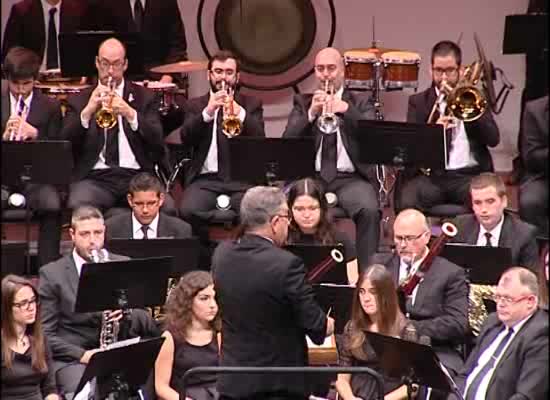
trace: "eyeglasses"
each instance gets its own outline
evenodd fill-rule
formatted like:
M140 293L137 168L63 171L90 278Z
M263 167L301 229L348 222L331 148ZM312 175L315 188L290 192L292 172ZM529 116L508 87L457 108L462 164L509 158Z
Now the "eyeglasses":
M496 303L500 302L504 305L509 305L518 303L534 295L530 294L529 295L525 295L518 298L513 298L509 296L499 295L495 295L494 294L493 299Z
M315 67L314 67L317 72L322 73L325 71L326 68L327 72L332 73L336 71L337 69L337 65L333 64L328 64L330 65L315 65Z
M435 75L441 76L444 72L447 76L453 76L457 74L458 70L458 68L456 67L452 67L444 69L442 68L436 67L431 69Z
M318 211L320 208L320 206L308 206L310 207L296 206L298 207L293 207L292 209L294 212L301 213L305 212L306 210L312 212Z
M275 214L274 217L277 216L281 218L284 218L288 220L289 223L292 219L292 215L291 217L290 213L285 213L287 214Z
M112 63L107 60L103 59L100 59L99 62L100 67L105 70L107 70L112 66L115 70L119 69L123 66L125 61L123 60L117 60L113 62Z
M409 243L419 239L421 237L428 232L426 231L415 236L413 235L408 235L404 236L396 235L394 237L394 241L397 243L406 242L404 243Z
M225 76L230 77L234 76L236 73L237 72L233 69L228 69L216 68L211 70L211 71L214 75L218 75L219 76L225 74Z
M39 304L39 302L37 298L35 297L32 298L28 300L26 300L20 301L22 302L13 303L13 306L18 308L19 309L30 310L31 308L31 306Z

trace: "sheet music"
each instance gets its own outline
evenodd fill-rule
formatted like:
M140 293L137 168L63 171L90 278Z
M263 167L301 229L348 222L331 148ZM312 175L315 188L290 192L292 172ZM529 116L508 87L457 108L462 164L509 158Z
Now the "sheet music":
M325 338L324 342L320 345L315 344L308 336L306 336L306 340L308 348L333 348L334 346L332 339L332 334L331 336L325 337Z

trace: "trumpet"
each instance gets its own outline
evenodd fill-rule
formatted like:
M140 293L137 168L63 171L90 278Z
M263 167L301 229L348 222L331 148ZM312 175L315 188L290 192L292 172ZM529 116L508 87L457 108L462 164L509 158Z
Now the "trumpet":
M8 122L7 127L9 134L8 140L11 141L18 140L19 138L22 126L21 122L18 118L17 120L12 120ZM17 105L16 116L26 119L27 113L27 107L23 100L22 94L17 97Z
M108 77L107 86L110 91L102 93L102 105L100 109L96 112L96 122L99 127L103 129L110 129L114 127L117 123L117 117L114 113L112 108L112 104L115 93L115 83L111 75Z
M330 134L335 133L339 126L339 119L332 111L332 99L329 101L324 101L322 113L317 120L317 125L321 132L325 134ZM332 80L326 79L324 85L324 90L327 97L333 97L335 92L334 84Z
M231 86L228 85L226 89L226 83L225 80L220 81L222 86L221 91L227 90L227 98L223 107L222 131L228 138L232 138L237 136L241 134L242 128L242 123L234 111L234 91Z

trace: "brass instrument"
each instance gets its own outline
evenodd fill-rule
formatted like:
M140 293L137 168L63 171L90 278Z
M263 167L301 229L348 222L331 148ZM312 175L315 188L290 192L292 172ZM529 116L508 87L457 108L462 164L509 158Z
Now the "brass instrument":
M488 312L486 308L483 300L493 300L496 290L496 286L492 285L471 284L469 285L468 306L468 320L470 328L474 336L478 336L482 326L488 316Z
M113 99L115 95L115 84L116 84L110 75L108 78L107 85L110 91L102 93L102 105L100 109L96 112L96 122L99 127L103 129L110 129L114 127L117 123L117 117L113 111L112 106Z
M340 123L339 119L332 111L332 98L331 101L325 101L323 108L322 113L317 120L317 125L320 131L325 134L331 134L335 132L338 128ZM324 86L324 90L327 97L333 97L335 92L334 83L330 80L325 80Z
M228 138L232 138L237 136L241 134L242 128L242 123L234 111L234 90L228 85L226 89L226 83L223 79L221 82L222 86L221 90L227 90L227 99L223 107L222 131Z
M9 137L8 140L11 141L18 140L20 135L21 128L22 126L19 120L15 121L13 120L9 121L8 119L7 125L7 129L9 133ZM22 95L19 95L17 99L16 105L17 109L16 114L17 117L23 117L23 119L26 119L27 113L27 108L23 100Z
M164 306L156 306L152 308L152 313L153 317L156 322L162 322L166 316ZM165 305L168 300L172 291L178 283L178 278L169 278L168 281L168 287L166 296Z
M120 328L119 321L109 321L110 310L106 310L102 312L102 317L100 333L100 348L105 350L109 346L118 341L118 335ZM110 261L108 253L106 249L96 250L98 249L92 249L90 252L90 257L94 263L99 263L106 262Z

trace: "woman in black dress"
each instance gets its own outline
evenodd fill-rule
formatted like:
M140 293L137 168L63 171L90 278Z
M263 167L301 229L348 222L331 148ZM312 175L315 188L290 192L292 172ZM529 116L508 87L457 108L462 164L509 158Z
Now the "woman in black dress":
M182 380L184 373L191 368L199 366L219 366L219 349L217 335L220 325L212 278L210 273L203 271L193 271L184 275L176 286L172 289L166 305L166 316L164 322L165 330L162 335L165 339L155 363L155 390L158 397L163 400L209 400L217 398L215 375L194 375L186 381L185 393L183 393Z
M52 365L51 354L47 346L40 321L38 292L31 282L21 277L10 274L3 278L1 283L2 299L2 323L1 334L2 348L1 399L6 400L16 400L20 399L31 400L59 400L56 388L55 377Z
M292 214L292 220L289 231L288 238L288 244L318 244L331 245L339 243L343 243L347 266L348 283L354 285L358 277L358 266L355 245L345 233L336 230L333 223L329 218L328 211L328 206L323 189L319 183L310 178L305 178L294 182L287 193L288 204Z
M357 283L352 305L351 319L345 327L339 350L339 365L344 366L363 366L368 367L382 374L380 363L373 348L369 345L364 332L375 332L389 336L402 337L405 329L409 328L407 320L399 309L396 288L391 275L382 264L373 264L362 272ZM338 374L336 388L342 400L372 399L376 397L376 381L371 377L364 374ZM406 386L402 385L399 379L384 377L384 386L385 400L407 399L407 394Z

